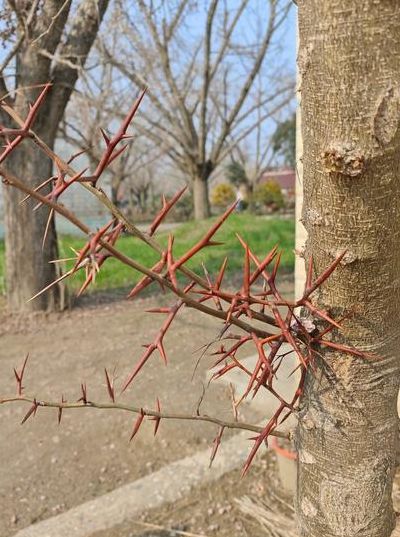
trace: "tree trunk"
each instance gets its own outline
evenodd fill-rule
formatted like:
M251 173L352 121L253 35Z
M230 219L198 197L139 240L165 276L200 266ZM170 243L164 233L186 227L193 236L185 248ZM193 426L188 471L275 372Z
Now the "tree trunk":
M392 506L391 495L398 441L398 418L396 404L399 385L400 309L400 179L400 11L395 2L370 0L298 0L300 40L299 66L302 78L302 123L304 151L304 199L303 218L308 234L306 257L312 256L315 273L319 274L339 254L346 250L344 260L313 300L336 317L350 313L350 318L343 322L344 330L332 335L335 340L375 354L373 359L364 359L336 352L328 352L326 347L316 349L316 373L309 372L301 402L296 440L299 452L297 508L300 535L310 537L388 537L394 528L395 518Z
M34 212L33 207L37 204L30 201L19 204L24 196L17 189L5 187L4 191L5 197L5 233L6 255L6 290L9 309L13 312L47 310L53 310L58 309L60 302L60 290L58 286L53 287L35 300L28 302L28 299L57 278L56 265L48 262L58 258L57 238L53 218L48 231L45 245L42 249L42 243L50 210L46 207L42 207ZM16 176L23 179L33 187L52 175L52 163L42 155L32 143L26 143L18 148L7 160L7 168Z
M196 176L193 180L193 191L194 213L195 220L202 220L208 218L210 215L210 208L208 192L208 181L200 176Z
M303 203L303 147L301 127L301 74L299 68L297 68L296 77L297 99L296 122L296 148L295 171L295 246L297 253L295 257L295 299L301 298L303 292L306 278L306 274L303 256L304 248L307 236L306 231L302 222L301 218ZM297 29L297 53L299 49L298 28Z
M121 183L119 176L115 177L114 175L111 180L111 200L114 205L118 207L119 205L119 191Z
M59 2L49 1L37 4L36 22L30 30L33 42L25 36L15 58L15 74L16 96L12 104L22 117L26 117L28 101L34 101L41 89L40 85L50 81L54 84L46 97L34 122L33 129L52 149L57 131L80 70L84 65L110 0L81 0L68 26L68 33L64 31L70 12L71 2L65 2L60 9ZM6 284L9 310L15 311L52 310L58 308L60 290L55 287L31 302L27 302L31 296L56 278L56 266L48 262L57 257L57 243L54 222L50 225L47 239L42 252L42 241L45 231L49 211L43 207L33 216L30 203L19 206L20 195L5 188L6 253ZM38 150L30 140L25 140L6 161L5 166L11 172L34 187L52 174L52 165ZM1 98L8 92L2 79ZM51 61L55 51L63 61ZM40 41L40 45L34 45L36 39Z
M6 289L8 309L12 312L56 311L63 302L60 285L56 285L36 299L29 301L36 293L55 280L59 274L57 265L49 262L59 257L54 217L50 223L45 244L43 242L50 210L44 206L33 212L36 203L31 200L20 204L25 195L13 188L4 188L5 208ZM5 165L10 172L34 188L53 174L53 164L37 147L31 140L27 139L7 158ZM19 77L27 88L18 94L13 106L22 118L26 117L28 110L28 103L35 101L41 89L38 85L47 82L46 78L40 79L31 66L38 60L35 52L29 47L21 51L17 59L16 68ZM47 108L53 89L46 96L42 106L37 115L33 126L36 132L45 142L53 150L58 124L49 123ZM45 196L50 190L49 186L40 190Z

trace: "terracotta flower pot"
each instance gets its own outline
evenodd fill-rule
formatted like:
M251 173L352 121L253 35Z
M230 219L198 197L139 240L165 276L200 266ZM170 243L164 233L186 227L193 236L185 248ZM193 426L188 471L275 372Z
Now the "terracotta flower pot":
M295 494L297 482L297 454L292 445L289 441L278 441L277 437L272 437L269 442L270 447L275 451L277 459L278 470L281 483L284 490L291 495Z

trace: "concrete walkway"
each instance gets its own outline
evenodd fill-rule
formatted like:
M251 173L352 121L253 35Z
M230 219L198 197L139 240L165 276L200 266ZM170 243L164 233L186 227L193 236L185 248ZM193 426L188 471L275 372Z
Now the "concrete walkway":
M106 530L133 518L143 511L159 507L166 502L173 502L179 500L190 492L191 488L216 480L225 474L241 466L247 457L252 444L249 440L250 432L243 432L222 443L211 470L209 464L211 448L197 453L193 456L184 458L166 466L158 471L88 502L82 504L64 513L25 528L17 533L14 537L88 537L97 531Z

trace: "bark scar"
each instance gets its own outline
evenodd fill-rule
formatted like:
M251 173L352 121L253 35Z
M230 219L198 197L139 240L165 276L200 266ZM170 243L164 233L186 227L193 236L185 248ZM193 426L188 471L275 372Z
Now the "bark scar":
M322 152L321 158L325 171L351 177L354 177L362 174L365 169L366 161L364 156L360 151L348 144L336 144L335 146Z
M373 132L376 139L381 145L388 145L394 138L400 126L400 89L396 88L390 87L379 98L376 111L373 118Z

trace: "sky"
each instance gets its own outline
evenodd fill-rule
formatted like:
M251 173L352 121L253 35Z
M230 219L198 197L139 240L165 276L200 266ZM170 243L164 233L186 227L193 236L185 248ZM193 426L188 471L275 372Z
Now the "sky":
M289 66L291 70L295 71L296 67L296 32L297 7L293 5L291 9L287 20L285 26L285 32L283 36L284 42L283 46L288 58Z

